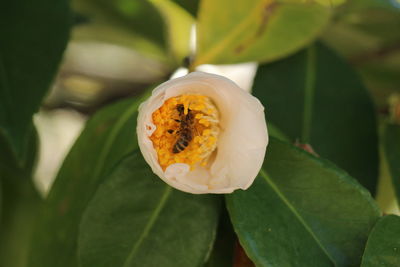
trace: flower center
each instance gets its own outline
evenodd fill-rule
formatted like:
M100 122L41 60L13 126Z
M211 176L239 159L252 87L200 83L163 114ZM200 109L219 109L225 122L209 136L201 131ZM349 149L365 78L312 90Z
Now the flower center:
M176 163L184 163L190 165L192 170L199 164L205 166L210 156L217 146L217 140L219 132L219 118L218 110L212 102L210 98L202 95L183 95L175 97L169 98L163 105L152 114L152 119L156 129L150 137L157 154L159 163L164 170L170 165Z

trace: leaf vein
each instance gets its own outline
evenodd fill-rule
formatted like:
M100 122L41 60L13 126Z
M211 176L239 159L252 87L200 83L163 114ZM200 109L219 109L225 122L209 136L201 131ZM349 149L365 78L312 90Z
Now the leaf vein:
M123 266L124 267L128 267L132 261L134 257L140 246L149 233L151 229L154 225L161 211L165 205L170 194L172 190L171 186L166 186L166 188L164 191L159 203L150 217L148 222L144 229L139 238L134 245Z
M268 183L290 210L309 233L316 242L323 252L326 254L330 261L332 261L335 266L337 265L335 261L331 256L318 238L313 232L311 228L307 223L302 217L296 209L289 201L280 190L277 186L269 177L266 172L262 169L261 168L260 173L261 175L267 183Z

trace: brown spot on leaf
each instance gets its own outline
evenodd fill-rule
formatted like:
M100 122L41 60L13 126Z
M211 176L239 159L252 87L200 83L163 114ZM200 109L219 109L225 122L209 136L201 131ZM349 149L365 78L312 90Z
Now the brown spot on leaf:
M314 150L310 144L307 144L301 143L298 141L297 141L293 144L296 146L310 153L311 154L315 155L313 156L319 157L319 156Z
M242 44L240 45L235 48L235 52L236 54L240 54L245 48L245 45Z
M64 199L59 205L58 210L60 216L61 216L65 215L69 207L69 201L68 199Z
M257 29L254 35L237 46L235 47L234 51L237 55L241 53L255 42L263 35L267 27L269 20L279 5L278 3L269 1L263 6L261 14L261 23L259 24Z
M278 3L273 2L265 5L262 14L261 23L258 28L257 33L256 31L255 37L259 37L265 32L269 19L274 12L276 8L278 5Z

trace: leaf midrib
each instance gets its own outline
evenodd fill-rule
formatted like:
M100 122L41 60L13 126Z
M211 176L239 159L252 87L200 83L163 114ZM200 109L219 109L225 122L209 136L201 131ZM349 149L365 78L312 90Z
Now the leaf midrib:
M267 183L268 183L278 196L284 203L295 216L298 220L304 227L309 234L310 234L317 244L326 255L330 261L335 265L333 266L337 266L337 265L335 261L331 256L318 238L313 232L311 228L302 217L300 214L279 189L277 185L270 179L268 175L264 170L265 169L261 169L260 172L261 175Z
M161 212L161 211L165 205L170 194L172 190L171 186L166 186L166 187L162 195L158 204L154 210L141 234L138 239L133 245L132 249L128 256L123 265L123 267L127 267L131 266L131 263L135 256L135 255L139 248L142 243L149 233L151 229L154 225Z

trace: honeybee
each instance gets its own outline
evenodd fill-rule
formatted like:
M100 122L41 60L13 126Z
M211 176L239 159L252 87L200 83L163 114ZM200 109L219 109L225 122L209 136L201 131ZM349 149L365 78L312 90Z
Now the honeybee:
M172 151L175 154L179 153L186 149L193 138L194 136L194 129L195 131L194 124L195 124L193 112L189 109L186 115L184 113L184 105L182 104L178 104L176 108L179 114L179 119L174 120L180 123L179 128L176 132L178 136L177 140L173 146ZM174 133L174 131L172 130L168 130L169 133Z

